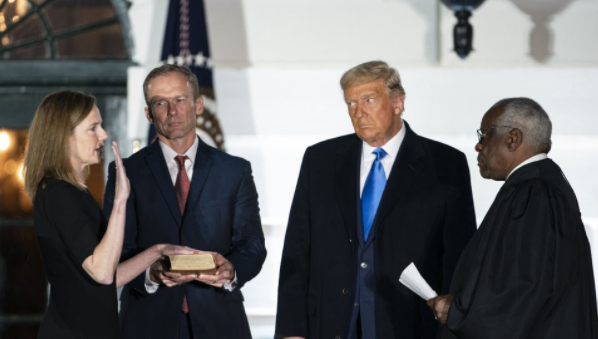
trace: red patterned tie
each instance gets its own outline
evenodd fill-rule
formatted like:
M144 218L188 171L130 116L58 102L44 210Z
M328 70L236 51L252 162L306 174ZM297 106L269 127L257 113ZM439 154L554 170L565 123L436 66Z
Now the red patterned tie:
M190 186L190 182L185 169L184 162L189 157L185 156L176 156L175 160L177 163L179 170L174 186L181 213L182 216L184 213L187 198L189 191Z
M190 182L186 172L184 164L186 159L189 158L186 156L176 156L175 160L177 163L179 170L175 183L174 187L178 202L181 213L182 216L185 210L186 202L189 191L190 186ZM189 313L186 294L182 306L183 313Z

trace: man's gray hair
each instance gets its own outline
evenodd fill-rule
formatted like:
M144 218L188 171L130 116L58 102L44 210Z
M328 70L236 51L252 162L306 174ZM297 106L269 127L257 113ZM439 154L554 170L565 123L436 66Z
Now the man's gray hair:
M377 60L379 61L372 61L360 64L350 69L344 73L340 81L340 84L343 91L352 86L359 85L379 80L384 80L390 97L393 98L399 95L405 96L405 91L402 85L400 76L397 70L389 66L386 62Z
M497 126L511 126L520 129L524 136L524 143L526 142L531 146L544 153L548 153L551 148L551 144L552 124L548 115L545 111L536 101L523 97L518 98L509 98L498 101L492 108L501 108L504 112L498 117L496 122Z

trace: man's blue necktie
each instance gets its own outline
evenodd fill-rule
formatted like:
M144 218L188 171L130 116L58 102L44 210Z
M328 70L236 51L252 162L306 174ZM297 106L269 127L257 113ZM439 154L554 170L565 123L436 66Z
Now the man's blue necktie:
M387 154L382 148L378 148L371 152L377 156L373 163L365 183L362 194L361 202L363 222L364 232L364 241L367 240L370 231L383 193L386 183L386 177L383 165L382 165L381 161Z

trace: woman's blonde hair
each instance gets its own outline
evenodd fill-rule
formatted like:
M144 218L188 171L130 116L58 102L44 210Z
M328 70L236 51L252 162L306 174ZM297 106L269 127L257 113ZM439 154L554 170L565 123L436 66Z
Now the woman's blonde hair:
M28 144L24 162L25 182L26 191L33 204L38 188L44 178L54 178L66 181L83 190L85 187L77 181L76 175L70 160L70 138L76 126L80 124L90 113L96 102L95 97L84 93L66 90L52 93L45 97L37 109L29 129ZM88 172L84 173L85 178Z

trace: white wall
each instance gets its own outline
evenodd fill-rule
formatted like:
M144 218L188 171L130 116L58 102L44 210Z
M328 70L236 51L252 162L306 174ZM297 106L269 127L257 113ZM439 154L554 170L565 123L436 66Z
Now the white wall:
M592 188L598 188L598 180L592 178L591 173L598 172L598 160L588 154L598 150L598 133L594 127L598 125L598 116L592 108L592 96L598 85L598 69L560 69L549 71L537 68L467 70L404 68L402 74L407 96L404 117L417 133L445 142L465 152L470 162L478 217L480 221L488 208L500 183L484 180L479 177L474 146L477 141L475 131L479 126L482 116L491 105L501 98L524 95L537 99L550 114L554 125L554 147L551 155L563 168L577 191L584 215L598 218L598 196ZM263 217L284 225L287 216L302 155L306 146L334 136L350 133L352 129L337 81L343 69L314 69L294 70L263 68L253 68L245 72L219 70L216 77L230 80L217 83L216 89L221 103L221 123L228 129L227 146L230 152L252 160L259 191ZM235 89L242 78L251 90L251 100L247 102L242 114L226 103L235 101ZM561 83L558 93L546 86L555 82ZM241 126L235 121L239 115L245 124Z
M285 225L303 152L308 145L352 131L338 82L342 72L356 64L373 59L384 59L401 72L407 93L405 118L417 133L445 142L465 152L469 161L477 215L480 222L501 184L480 178L476 165L475 132L485 111L500 98L527 95L542 104L551 117L554 126L553 151L549 154L563 169L577 194L584 218L598 220L598 127L598 114L594 101L598 80L598 19L598 0L488 0L472 15L475 51L463 61L452 52L452 28L456 21L452 12L435 0L205 0L209 35L215 67L215 86L219 115L224 131L227 151L252 161L269 253L263 272L243 289L255 338L272 337L279 261ZM131 140L145 137L141 84L147 70L155 65L161 48L166 1L135 0L130 11L137 47L135 58L143 67L130 69L129 130Z

